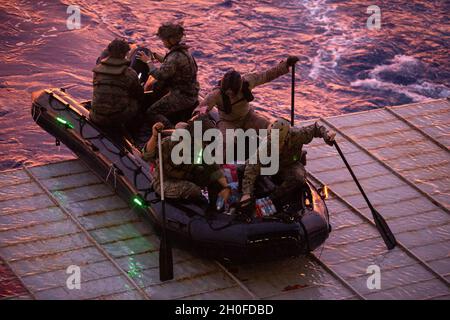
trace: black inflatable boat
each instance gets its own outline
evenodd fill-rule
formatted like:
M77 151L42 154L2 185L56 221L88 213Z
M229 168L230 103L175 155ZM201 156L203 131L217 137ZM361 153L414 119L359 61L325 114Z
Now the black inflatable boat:
M171 237L181 238L183 243L188 243L215 257L234 260L265 259L282 256L292 256L306 253L319 247L327 238L331 230L327 208L322 198L311 183L295 199L301 199L301 206L296 215L288 219L276 217L256 217L244 220L225 212L205 215L207 205L175 200L166 200L166 226ZM123 144L115 142L91 122L88 118L89 113L84 104L76 100L62 89L48 89L32 93L32 117L36 123L68 147L96 173L115 188L118 194L140 213L148 217L156 227L160 227L162 222L161 205L159 197L152 188L152 175L149 164L142 160L140 150L125 140Z

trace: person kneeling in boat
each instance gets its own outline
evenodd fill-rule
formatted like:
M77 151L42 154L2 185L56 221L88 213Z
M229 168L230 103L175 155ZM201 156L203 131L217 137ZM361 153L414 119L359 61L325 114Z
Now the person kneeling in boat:
M202 188L207 187L211 208L215 204L218 196L220 196L226 201L231 194L231 189L219 165L199 163L192 158L190 163L186 164L174 164L171 157L173 146L183 142L171 141L171 136L167 136L162 139L162 155L164 182L164 193L167 198L179 199L200 200L204 199L202 192ZM162 130L164 126L160 121L152 126L152 135L143 150L143 159L146 161L154 161L155 165L155 175L153 183L154 190L160 195L160 187L159 166L157 144L158 131ZM187 129L193 138L194 121L188 121L188 123L177 124L176 129ZM208 120L194 120L196 121L202 121L203 130L209 129L212 125L208 124Z
M167 94L148 108L146 112L152 123L161 122L167 127L174 127L169 118L173 117L185 112L188 118L198 103L199 84L197 80L197 74L198 68L195 60L188 50L188 46L182 42L184 35L184 29L181 24L171 23L165 23L160 26L158 30L157 36L162 40L164 45L170 51L163 57L155 53L154 58L162 63L159 68L155 67L150 56L141 51L138 54L138 59L148 64L149 68L149 74L159 82L164 83L158 87L163 86L168 92Z
M274 177L274 181L279 184L275 190L269 195L272 201L279 210L284 204L288 202L290 197L304 185L306 184L306 173L304 165L307 161L301 159L303 158L302 146L309 143L315 138L323 138L328 145L332 146L336 133L317 123L303 127L291 127L290 122L282 118L278 118L270 123L268 127L268 140L272 135L272 130L279 129L279 169L277 173ZM251 201L257 177L260 175L261 165L259 162L255 164L249 164L247 159L242 182L242 196L240 201L241 207L246 207Z
M241 76L239 72L232 70L227 72L220 81L218 86L213 89L205 98L195 110L193 114L203 114L208 112L215 106L219 111L220 120L218 123L218 127L224 137L226 136L226 129L234 129L241 128L245 130L252 128L256 130L261 129L266 129L269 124L269 119L256 111L250 106L249 102L253 101L254 97L251 90L256 87L269 82L289 72L289 67L291 67L300 59L295 56L290 56L285 60L267 70L259 72L245 74Z
M125 58L130 48L129 44L123 39L114 39L108 46L107 51L107 56L102 59L93 70L93 92L92 107L89 115L91 120L105 130L117 134L121 134L131 129L134 121L140 112L140 103L144 94L143 88L140 84L138 76L134 70L129 67L129 61Z

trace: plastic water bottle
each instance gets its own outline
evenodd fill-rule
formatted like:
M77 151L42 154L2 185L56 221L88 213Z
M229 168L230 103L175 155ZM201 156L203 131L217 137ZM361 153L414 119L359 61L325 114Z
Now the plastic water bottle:
M270 206L271 210L271 214L275 214L277 211L277 210L274 204L273 205L273 201L269 198L268 199Z
M224 204L224 200L223 197L219 196L217 199L216 203L216 207L217 211L219 211L223 208Z
M257 199L255 205L256 203L256 215L257 217L261 217L263 216L262 212L262 208L260 199Z
M269 199L270 198L266 197L264 198L264 202L266 210L266 215L269 216L272 214L271 205L270 207Z
M263 197L262 199L261 197L260 201L261 211L263 216L267 216L268 215L267 208Z

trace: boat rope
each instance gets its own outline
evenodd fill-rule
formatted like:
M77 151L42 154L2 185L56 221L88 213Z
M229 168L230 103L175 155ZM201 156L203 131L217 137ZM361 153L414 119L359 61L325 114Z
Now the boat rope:
M37 123L42 113L42 108L40 107L36 107L32 108L32 117L35 121ZM36 117L36 113L35 109L38 109L38 113Z
M105 182L107 182L112 172L114 180L114 189L117 189L117 176L118 168L114 165L116 164L111 164L110 169L106 177Z

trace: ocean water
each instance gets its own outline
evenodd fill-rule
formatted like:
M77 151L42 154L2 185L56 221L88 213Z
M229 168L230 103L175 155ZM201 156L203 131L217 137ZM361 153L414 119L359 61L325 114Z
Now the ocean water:
M296 74L296 121L301 126L301 120L333 115L450 96L450 69L449 46L450 40L449 1L376 1L381 11L381 30L368 30L366 22L369 17L366 1L308 0L266 1L201 0L181 1L106 1L102 0L58 1L12 1L0 1L0 170L19 167L23 164L37 164L74 157L65 147L55 147L53 139L32 121L30 113L31 92L48 87L70 87L69 92L81 99L90 99L92 70L97 56L110 40L119 35L158 52L164 53L164 48L155 35L159 23L169 20L183 20L187 33L187 41L198 63L202 94L206 94L229 68L234 68L242 72L250 72L270 67L290 54L300 55ZM255 90L255 107L268 116L290 116L290 75L286 75ZM81 8L80 29L67 29L68 5L77 5Z

